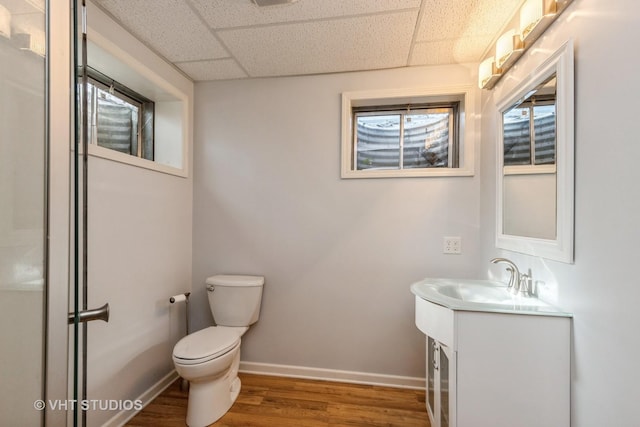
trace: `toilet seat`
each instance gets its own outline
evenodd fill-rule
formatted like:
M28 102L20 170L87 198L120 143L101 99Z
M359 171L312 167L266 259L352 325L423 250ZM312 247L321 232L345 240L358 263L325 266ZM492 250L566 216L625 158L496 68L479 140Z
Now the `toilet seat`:
M176 362L186 365L193 365L203 363L223 355L232 350L240 344L241 337L246 328L229 327L219 326L213 326L198 331L183 338L174 346L173 357Z

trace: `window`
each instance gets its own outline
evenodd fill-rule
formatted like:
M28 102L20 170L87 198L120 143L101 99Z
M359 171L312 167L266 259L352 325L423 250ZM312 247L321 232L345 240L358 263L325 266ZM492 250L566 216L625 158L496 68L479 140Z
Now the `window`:
M399 170L413 168L457 167L458 135L457 122L459 102L441 105L404 105L382 111L377 111L368 107L353 108L353 121L356 125L353 134L354 153L353 162L353 170L380 169L392 169Z
M343 93L342 164L342 178L363 178L473 175L473 167L471 143L464 147L465 135L473 127L465 124L466 107L472 105L470 88L421 93L409 90Z
M154 160L154 103L146 98L95 70L89 68L87 85L88 101L89 142L96 145L123 153L149 160Z
M106 118L99 110L99 104L107 103L107 96L96 93L95 117L93 121L96 130L87 147L89 156L134 167L184 178L189 176L191 158L193 105L194 87L192 82L168 63L147 48L138 40L92 3L88 1L87 10L91 17L87 22L87 57L83 64L88 66L88 75L99 84L91 83L105 93L118 99L110 98L109 103L121 103L119 109L132 115L122 130L124 140L120 146L114 145L108 148L110 136L104 138L100 129L105 125L100 118ZM138 135L127 139L125 135L128 128L138 130ZM134 114L141 104L143 113Z

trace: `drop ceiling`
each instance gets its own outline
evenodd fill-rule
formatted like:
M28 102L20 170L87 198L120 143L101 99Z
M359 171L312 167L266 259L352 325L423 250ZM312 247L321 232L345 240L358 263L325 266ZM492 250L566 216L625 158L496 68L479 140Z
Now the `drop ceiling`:
M316 74L393 68L413 66L479 62L521 5L523 0L299 0L292 4L258 7L250 0L94 0L98 5L135 36L195 81Z

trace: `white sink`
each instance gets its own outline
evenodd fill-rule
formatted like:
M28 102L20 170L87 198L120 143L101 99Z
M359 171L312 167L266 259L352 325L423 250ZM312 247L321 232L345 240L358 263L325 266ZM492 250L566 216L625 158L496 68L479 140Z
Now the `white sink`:
M487 280L459 279L427 278L411 285L411 290L414 295L431 302L455 310L479 311L528 314L566 316L567 314L557 308L534 297L526 297L510 293L504 283Z

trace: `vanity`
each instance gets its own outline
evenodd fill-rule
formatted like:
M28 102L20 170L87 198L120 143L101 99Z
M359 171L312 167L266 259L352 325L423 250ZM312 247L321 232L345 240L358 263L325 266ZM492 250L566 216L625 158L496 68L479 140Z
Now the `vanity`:
M415 323L426 336L426 407L433 427L558 427L570 425L570 343L571 315L536 298L511 294L504 283L481 280L425 279L410 286L415 298Z
M571 337L572 315L535 297L531 269L523 274L512 261L499 256L490 263L505 263L510 274L509 284L486 280L424 279L410 286L415 298L415 324L426 336L426 406L432 427L570 427ZM573 40L568 40L549 56L542 51L535 57L546 56L532 71L528 71L534 60L528 57L526 65L496 88L498 135L496 155L496 202L495 245L497 249L568 263L574 260L574 73Z

